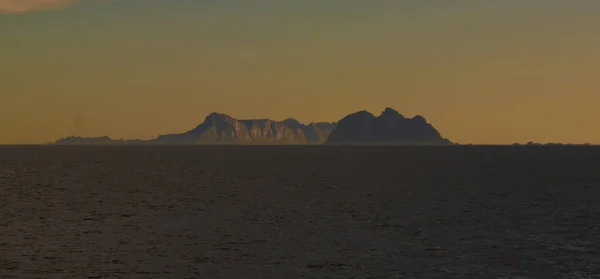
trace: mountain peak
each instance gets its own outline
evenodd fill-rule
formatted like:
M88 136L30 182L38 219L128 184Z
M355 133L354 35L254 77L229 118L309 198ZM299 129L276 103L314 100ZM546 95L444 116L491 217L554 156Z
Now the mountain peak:
M362 110L348 115L345 117L360 117L375 118L375 116L371 113L366 110Z
M229 115L221 113L215 112L213 112L208 115L206 116L209 117L230 117Z
M299 125L300 123L299 121L293 118L288 118L282 121L284 123L294 124Z
M234 118L226 114L215 112L213 112L206 116L205 121L205 122L209 121L224 120L230 120L234 119Z
M404 116L397 111L391 108L387 107L387 109L386 107L382 113L381 113L380 117L391 118L404 118Z
M293 129L302 129L305 125L301 123L297 120L293 118L288 118L280 122L287 126Z
M427 123L427 121L424 117L420 115L417 115L413 117L412 120L419 123Z

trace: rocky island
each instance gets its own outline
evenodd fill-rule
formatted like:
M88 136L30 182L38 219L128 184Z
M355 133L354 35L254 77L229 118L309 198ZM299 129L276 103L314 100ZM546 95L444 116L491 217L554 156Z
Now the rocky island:
M330 135L326 143L328 144L391 145L449 145L453 143L442 137L438 131L421 116L418 115L412 118L406 118L394 109L387 108L377 117L366 111L362 111L351 114L339 121L337 127Z
M171 144L175 145L214 144L328 144L332 145L345 144L373 145L377 144L392 145L447 145L452 143L441 136L439 132L421 116L406 118L397 111L387 107L378 118L365 110L348 115L338 122L315 122L307 124L303 124L293 118L277 121L266 119L253 119L239 120L225 114L215 112L208 115L200 125L184 133L161 135L154 139L148 140L115 140L108 137L85 138L77 137L69 137L61 139L53 143L60 145L118 145L141 144Z

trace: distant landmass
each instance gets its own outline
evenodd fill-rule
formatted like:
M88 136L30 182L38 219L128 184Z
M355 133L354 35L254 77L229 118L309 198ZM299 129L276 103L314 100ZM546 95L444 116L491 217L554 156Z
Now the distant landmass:
M296 120L291 118L281 121L276 121L264 119L238 120L226 114L212 113L206 117L204 122L195 128L182 134L163 135L154 140L158 143L173 144L250 144L254 143L263 144L319 144L326 141L331 131L335 128L336 124L324 122L320 123L312 123L305 125Z
M547 143L543 143L531 142L531 141L524 145L525 146L591 146L591 144L589 143L578 144L570 143L555 143L551 142ZM519 143L514 143L513 146L521 146L521 144Z
M138 140L114 140L107 136L102 137L90 137L86 138L80 137L71 137L63 138L58 140L53 144L64 145L97 145L120 144L127 144L146 143L150 141Z
M333 122L319 122L307 124L303 124L292 118L281 121L276 121L268 119L258 119L238 120L228 115L214 112L208 115L200 125L184 133L163 135L151 140L115 140L108 137L94 137L90 138L74 137L63 138L53 143L59 145L102 145L155 144L361 144L370 145L377 144L400 145L447 145L452 143L441 136L439 132L421 116L406 118L396 111L387 107L379 117L365 111L356 112L345 117L337 123Z
M335 130L333 130L326 142L328 144L370 144L396 145L400 144L405 145L449 145L453 143L442 137L438 131L421 116L416 116L412 118L406 118L394 109L387 108L377 117L366 111L362 111L351 114L339 121Z
M265 119L238 120L228 115L219 113L211 113L205 118L204 122L193 129L181 134L175 134L161 135L155 139L149 140L115 140L108 137L95 137L89 138L69 137L58 140L53 144L64 145L99 145L122 144L321 144L326 141L330 133L335 127L337 123L318 122L305 125L296 120L291 118L281 121Z

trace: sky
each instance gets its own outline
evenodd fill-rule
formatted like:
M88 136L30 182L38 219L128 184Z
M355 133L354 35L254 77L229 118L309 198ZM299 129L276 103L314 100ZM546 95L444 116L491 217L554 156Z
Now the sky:
M316 121L337 121L349 113L367 110L377 115L386 107L394 108L406 116L423 115L445 137L457 143L502 144L534 142L600 143L600 16L600 0L514 0L492 1L468 0L81 0L0 0L0 144L45 143L66 136L109 136L113 138L154 138L160 134L184 132L196 126L211 112L226 113L237 118L267 118L278 120L293 117L305 123Z

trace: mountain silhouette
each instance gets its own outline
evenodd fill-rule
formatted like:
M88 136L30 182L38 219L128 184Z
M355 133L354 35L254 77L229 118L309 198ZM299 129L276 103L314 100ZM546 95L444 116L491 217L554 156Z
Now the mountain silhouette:
M396 145L442 145L453 144L448 140L444 138L432 125L428 123L424 117L418 115L412 118L405 118L402 114L391 108L387 108L377 117L366 111L361 111L348 115L338 122L336 129L332 131L326 143L329 144L365 144L369 145L373 144Z
M125 142L122 140L116 141L106 136L102 137L91 137L87 138L79 137L68 137L57 140L54 144L66 144L64 145L73 144L91 144L96 145L113 144L117 142Z
M191 130L182 134L161 135L154 142L166 144L251 144L255 143L262 144L317 144L324 143L332 130L335 128L335 123L312 123L305 125L296 120L291 118L281 121L276 121L268 119L258 119L238 120L228 115L214 112L208 115L202 124Z
M238 120L226 114L214 112L206 116L203 122L194 128L181 134L165 134L151 140L114 140L108 137L85 138L77 137L69 137L58 140L53 144L72 145L139 144L325 144L451 144L451 142L445 139L421 116L406 118L398 112L390 108L386 108L378 118L367 111L361 111L348 115L337 123L323 122L314 122L306 125L293 118L277 121L266 119L254 119Z
M149 143L152 141L136 140L125 140L121 139L117 140L111 138L107 136L102 137L68 137L60 139L51 144L60 145L115 145L136 144L140 144Z

